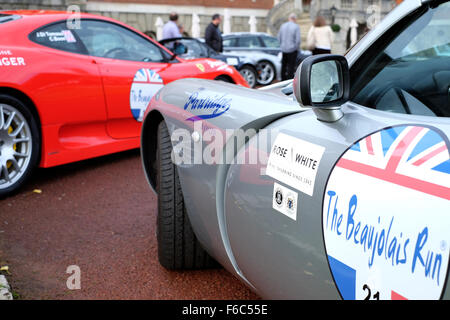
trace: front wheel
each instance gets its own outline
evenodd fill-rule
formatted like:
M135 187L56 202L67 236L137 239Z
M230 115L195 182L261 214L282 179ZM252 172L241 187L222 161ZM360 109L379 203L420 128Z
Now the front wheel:
M258 76L257 78L257 82L262 85L268 85L272 83L276 76L276 72L275 68L271 62L267 61L261 61L257 63L256 68Z
M163 120L158 126L157 139L156 164L157 175L156 188L158 196L157 230L158 256L160 264L167 269L175 270L178 269L196 269L216 267L217 263L208 254L202 247L195 235L192 228L187 214L182 191L178 175L177 168L171 158L172 148L172 144L166 124Z
M11 194L19 189L28 178L36 165L39 157L40 138L37 124L32 114L25 104L21 101L12 96L1 94L0 97L0 198Z

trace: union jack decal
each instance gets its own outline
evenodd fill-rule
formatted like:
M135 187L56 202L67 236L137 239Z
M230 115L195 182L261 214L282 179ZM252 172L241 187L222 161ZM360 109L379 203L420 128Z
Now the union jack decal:
M141 69L136 72L136 73L134 77L133 82L155 83L163 83L162 79L158 73L152 70L148 69Z
M143 118L145 112L151 99L154 95L163 85L163 80L158 73L152 70L143 68L137 71L134 76L130 91L130 106L131 112L135 120L141 122Z
M361 140L349 149L338 162L336 166L409 188L445 199L450 200L450 159L448 147L444 138L435 131L425 127L417 126L399 126L380 131Z

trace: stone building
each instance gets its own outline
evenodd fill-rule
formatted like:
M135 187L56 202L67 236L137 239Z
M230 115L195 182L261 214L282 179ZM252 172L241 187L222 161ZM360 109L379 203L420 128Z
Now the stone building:
M156 33L159 26L168 21L169 15L173 10L179 14L179 23L189 35L203 37L206 26L210 23L212 15L216 13L222 14L224 18L221 28L224 33L231 32L249 31L253 23L253 30L265 32L267 30L266 17L273 4L273 0L97 0L93 1L89 0L0 0L0 9L47 9L66 10L72 5L78 5L81 11L108 16L124 22L142 31L152 31Z
M314 18L318 15L324 16L330 24L338 25L340 30L335 33L333 52L343 54L352 43L355 34L352 30L356 31L356 38L360 37L394 7L399 0L0 0L0 9L47 9L66 10L74 5L82 11L111 17L124 22L142 31L151 31L155 34L161 31L162 25L167 22L170 12L174 11L179 14L179 23L189 35L196 37L203 37L205 28L210 21L213 14L218 13L224 17L221 29L224 33L255 30L261 32L266 32L276 35L281 24L287 20L288 15L292 12L296 12L301 29L303 50L305 48L306 36Z
M302 48L305 49L306 37L313 20L319 15L324 16L330 25L335 25L335 39L333 49L334 53L343 54L352 44L352 27L356 35L356 40L360 38L365 32L381 20L388 12L392 10L397 3L402 2L398 0L297 0L276 0L276 3L269 13L266 19L266 23L270 32L274 35L291 11L298 13L298 22L301 28L302 42Z
M373 27L390 11L395 7L398 1L390 0L312 0L309 13L311 18L321 15L325 17L330 24L334 24L340 26L340 31L335 33L335 51L341 53L345 52L355 41L363 36L367 31ZM355 31L356 39L351 40L351 28L357 29Z

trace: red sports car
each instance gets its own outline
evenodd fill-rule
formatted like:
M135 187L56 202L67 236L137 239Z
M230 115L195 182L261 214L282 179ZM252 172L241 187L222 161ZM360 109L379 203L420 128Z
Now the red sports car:
M70 13L49 11L0 11L0 197L17 190L30 175L35 166L49 167L139 147L139 140L142 116L153 95L164 85L177 79L190 77L228 81L243 86L249 86L235 69L220 61L209 59L183 60L142 33L118 21L104 17L82 13L75 19Z

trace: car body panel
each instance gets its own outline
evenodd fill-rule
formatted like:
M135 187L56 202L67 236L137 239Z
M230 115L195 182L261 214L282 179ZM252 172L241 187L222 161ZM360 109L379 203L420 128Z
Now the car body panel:
M227 94L232 100L229 116L225 113L213 120L193 122L185 120L203 114L197 111L188 112L178 106L185 105L196 90L205 88L206 96L218 96L224 88L216 83L194 83L188 80L179 80L162 90L149 109L148 122L155 111L161 112L172 135L179 129L187 129L190 133L199 132L206 138L207 131L213 129L258 128L286 134L322 146L327 150L320 162L320 172L315 180L313 197L297 191L299 207L296 222L276 212L272 206L274 183L281 182L260 172L266 168L258 164L239 164L238 159L256 144L251 140L258 139L253 135L245 146L241 145L231 165L182 164L177 167L188 213L195 232L205 249L231 272L238 276L264 298L288 299L333 299L341 297L336 287L327 261L322 229L322 205L316 206L325 199L324 191L331 171L342 154L361 138L385 128L401 125L423 125L445 132L448 138L450 130L449 119L394 114L368 109L353 103L348 103L342 107L346 117L335 126L318 120L312 110L302 109L293 102L271 93L249 96L244 88L226 88ZM257 108L261 116L257 119L251 116L255 112L253 108L235 111L233 106L252 105L251 98L264 99L264 110ZM277 135L271 135L267 145L262 145L259 151L268 155ZM187 89L183 97L176 93L180 86ZM442 296L447 299L450 295L446 290ZM278 109L278 115L269 111ZM268 255L272 262L267 264ZM210 210L216 207L216 212Z
M323 237L322 222L322 205L316 205L328 200L324 191L333 168L342 154L361 138L383 129L395 126L422 123L447 133L447 140L450 132L450 124L448 120L436 119L432 122L428 117L393 116L374 110L370 110L355 104L350 103L342 107L345 115L342 121L332 127L328 124L318 120L312 111L292 115L281 119L269 125L266 129L275 129L290 136L324 147L326 151L320 161L319 170L315 180L313 196L304 193L278 180L251 169L251 165L244 165L233 164L228 172L226 186L225 218L232 252L239 258L237 263L242 273L263 297L281 299L333 299L341 297L330 269ZM281 183L298 194L296 220L287 217L275 211L272 204L274 183ZM388 212L391 203L377 206ZM441 270L441 284L445 283L446 271ZM383 196L381 191L372 205L376 205ZM356 186L352 190L359 196L360 189ZM448 298L450 293L446 290L443 296ZM345 224L340 231L346 233ZM267 264L268 255L272 262ZM244 182L242 176L244 172L246 177ZM266 148L273 146L273 141ZM412 260L412 254L407 258ZM361 285L360 292L364 291ZM264 151L269 153L270 149Z
M224 128L230 130L229 134L240 128L250 127L254 128L263 127L277 118L300 111L296 103L286 103L285 99L269 93L264 96L268 100L279 106L275 112L271 105L261 106L248 94L253 90L227 84L222 84L204 80L191 81L187 80L178 80L167 86L152 100L148 109L143 128L150 123L156 112L163 116L171 135L176 135L175 129L185 129L191 132L195 130L203 136L210 130ZM179 177L182 188L191 188L193 194L186 194L185 201L189 212L200 212L216 206L216 203L223 203L223 182L227 169L227 165L221 165L222 169L212 165L187 164L178 166ZM201 215L191 215L193 227L201 242L208 251L218 253L214 256L222 263L226 264L235 259L229 257L230 253L224 241L226 237L224 228L223 215L210 214L205 216ZM195 117L212 114L213 111L206 109L196 109L192 104L197 100L209 98L216 101L226 101L227 110L218 116L211 118L202 126L202 120ZM253 115L257 109L260 116L256 121ZM224 145L227 134L224 130L223 135L224 140L218 143ZM202 194L206 196L200 201L196 201ZM200 177L194 174L201 171ZM222 94L225 86L227 93ZM247 106L240 110L239 106ZM182 93L178 88L183 88ZM238 97L237 101L232 97ZM192 158L192 162L198 161ZM193 171L193 167L199 168ZM216 187L220 190L216 193ZM234 270L229 264L230 270Z
M156 114L160 114L167 124L172 135L179 129L187 129L187 140L192 149L209 141L208 131L232 129L230 137L240 129L256 129L246 142L235 145L232 139L221 140L220 149L228 161L223 164L213 163L177 164L188 214L198 239L210 254L264 298L287 299L406 299L450 299L450 290L447 285L450 244L448 214L450 207L449 150L450 118L395 113L372 109L349 101L341 106L344 115L338 122L319 121L313 110L299 106L290 91L280 92L290 81L253 91L206 82L200 83L187 80L175 82L161 90L147 111L143 132ZM351 67L357 64L359 58L398 21L416 11L423 3L415 0L402 3L356 45L346 56ZM283 142L291 152L305 150L316 158L313 178L292 182L297 173L293 162L294 154L276 163L278 141ZM205 110L191 109L194 95L196 99L213 100L220 95L226 98L226 106L212 118L203 117ZM278 191L287 196L290 205L296 203L292 212L276 204ZM256 150L267 162L249 163L238 162ZM375 155L386 161L386 168L376 166ZM174 141L175 154L180 150L177 137ZM433 144L434 151L428 155L424 150ZM435 163L428 166L422 165L430 159ZM179 94L180 88L190 88L185 92ZM235 151L227 154L229 145ZM141 145L150 143L143 138ZM268 140L264 132L270 132Z
M195 77L213 79L219 76L225 76L240 85L247 86L246 82L238 72L232 68L220 68L213 59L189 60L175 59L169 63L127 61L115 59L97 57L55 49L30 41L29 35L40 28L58 22L69 22L72 17L68 12L20 10L16 11L1 11L1 13L21 16L17 20L1 23L2 37L2 47L0 51L1 70L0 91L26 97L33 103L40 124L42 145L40 167L48 167L139 147L139 136L141 123L133 118L130 102L131 88L134 77L139 70L154 70L159 73L165 84L182 77ZM142 37L142 41L149 41L159 48L169 57L172 53L135 29L113 19L90 14L81 13L78 18L111 23L132 31Z

